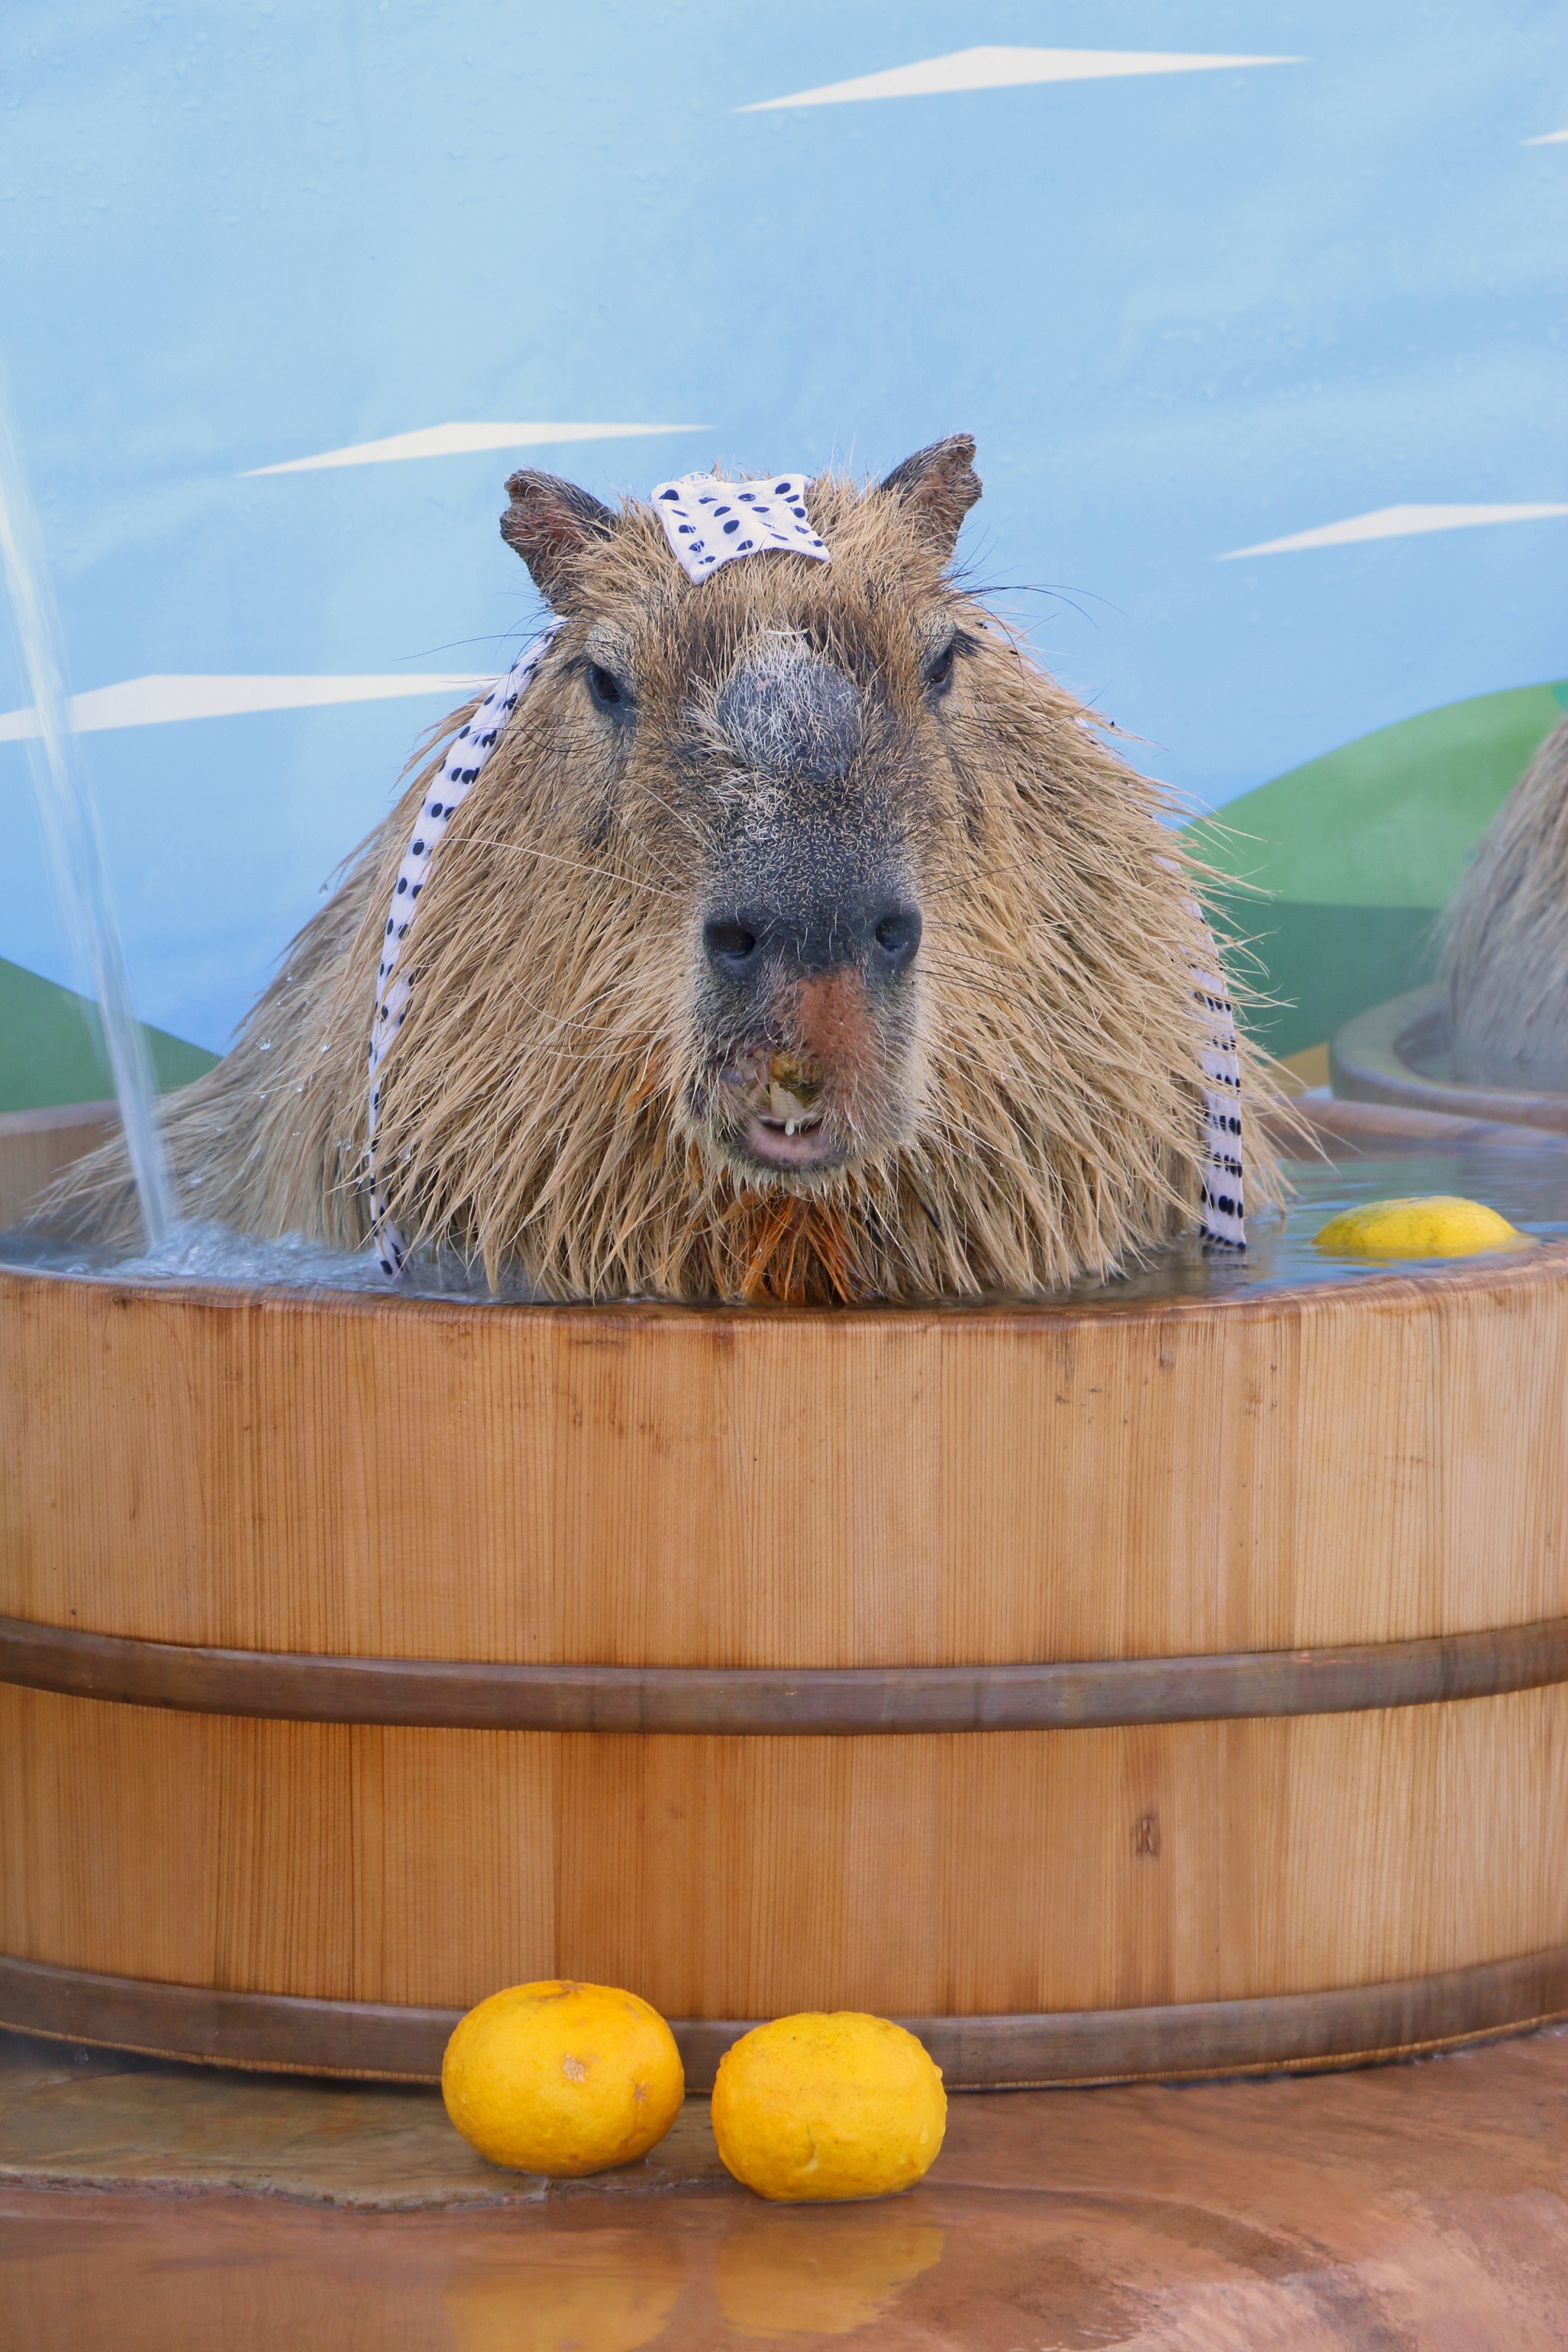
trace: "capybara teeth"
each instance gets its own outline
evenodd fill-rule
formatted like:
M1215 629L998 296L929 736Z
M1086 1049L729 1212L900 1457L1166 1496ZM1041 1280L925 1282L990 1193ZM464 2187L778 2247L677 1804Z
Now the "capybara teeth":
M770 1107L774 1117L790 1124L805 1121L812 1110L812 1099L819 1089L812 1088L803 1093L774 1079L769 1089Z

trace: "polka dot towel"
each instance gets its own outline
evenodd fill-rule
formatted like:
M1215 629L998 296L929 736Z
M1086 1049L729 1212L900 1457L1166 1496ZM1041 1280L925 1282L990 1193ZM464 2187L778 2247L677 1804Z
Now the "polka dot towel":
M810 523L805 506L805 474L794 473L737 483L698 473L656 486L651 499L675 553L692 582L700 583L725 562L749 553L780 550L829 562L829 551Z
M1200 1189L1200 1234L1204 1242L1231 1248L1246 1248L1240 1106L1241 1093L1240 1064L1233 1011L1223 975L1192 967L1196 997L1209 1024L1206 1041L1199 1055L1204 1110L1205 1159ZM1205 926L1211 950L1215 942Z
M455 739L426 795L396 879L384 931L369 1056L368 1164L373 1238L382 1271L392 1277L402 1270L407 1247L387 1212L375 1165L380 1066L405 1018L409 994L409 981L395 969L437 851L452 816L468 793L510 720L518 701L538 670L560 624L554 621L529 645Z

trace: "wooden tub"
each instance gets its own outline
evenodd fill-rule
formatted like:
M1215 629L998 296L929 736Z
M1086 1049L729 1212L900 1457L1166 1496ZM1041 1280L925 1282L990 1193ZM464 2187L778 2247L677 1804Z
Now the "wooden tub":
M672 2017L698 2085L742 2022L805 2006L859 2006L912 2021L956 2085L1061 2082L1311 2064L1437 2045L1568 2011L1568 1249L1256 1297L1035 1310L773 1312L520 1308L0 1277L0 2023L240 2065L428 2077L457 2011L505 1983L558 1974L630 1985ZM1330 1105L1330 1129L1448 1134L1450 1123Z
M1330 1071L1334 1095L1348 1099L1471 1119L1493 1120L1568 1133L1568 1094L1457 1080L1440 1073L1450 1046L1450 1014L1447 987L1431 985L1405 992L1355 1017L1338 1032L1330 1047Z

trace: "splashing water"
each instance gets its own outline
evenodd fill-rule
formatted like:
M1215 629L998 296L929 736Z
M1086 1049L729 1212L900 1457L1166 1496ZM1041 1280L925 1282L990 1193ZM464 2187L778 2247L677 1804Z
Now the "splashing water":
M27 744L38 809L67 937L97 1004L149 1244L156 1249L177 1223L163 1146L153 1110L153 1080L144 1032L134 1016L122 942L110 892L99 818L70 719L60 624L24 468L0 387L0 547L22 658L31 688L36 724Z

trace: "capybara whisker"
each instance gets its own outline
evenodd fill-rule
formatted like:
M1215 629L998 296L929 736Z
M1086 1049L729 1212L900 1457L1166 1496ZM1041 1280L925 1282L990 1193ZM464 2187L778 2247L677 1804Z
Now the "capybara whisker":
M639 877L617 876L609 868L542 849L536 844L507 841L498 836L475 834L468 836L475 845L495 849L508 855L529 857L562 866L570 869L612 881L617 887L626 887L658 896L676 896L674 891L660 891L658 887Z

